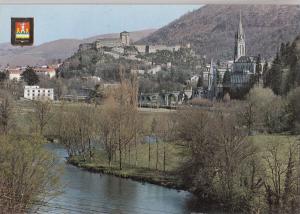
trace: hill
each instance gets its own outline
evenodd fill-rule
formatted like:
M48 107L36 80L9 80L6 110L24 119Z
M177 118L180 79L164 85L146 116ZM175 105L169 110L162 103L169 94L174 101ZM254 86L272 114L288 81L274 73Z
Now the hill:
M281 5L208 5L184 15L171 23L139 41L136 43L145 43L152 44L156 43L163 44L174 44L190 42L196 53L210 57L226 59L233 59L234 35L238 27L240 10L242 13L242 20L246 36L246 51L248 55L253 55L260 54L264 57L269 58L273 57L282 42L292 41L300 32L300 6L292 5L287 6Z
M5 66L8 64L12 66L25 65L42 65L58 59L63 60L73 55L77 51L80 44L94 41L100 38L114 38L119 37L119 33L108 34L100 35L80 40L81 39L62 39L42 44L37 46L27 47L14 47L8 43L4 43L0 44L0 65ZM155 29L149 29L145 30L132 32L130 36L133 41L137 41L155 31Z

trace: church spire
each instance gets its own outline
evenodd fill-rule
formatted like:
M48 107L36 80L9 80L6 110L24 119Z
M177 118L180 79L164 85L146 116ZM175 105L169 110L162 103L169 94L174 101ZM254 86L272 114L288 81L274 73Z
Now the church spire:
M246 52L245 41L245 34L243 29L242 20L242 15L240 10L239 25L236 35L235 42L235 49L234 53L235 53L234 57L234 61L238 60L241 56L245 56Z
M244 32L242 24L242 13L240 9L240 14L239 27L238 34L241 39L241 37L244 38L245 34L244 36Z

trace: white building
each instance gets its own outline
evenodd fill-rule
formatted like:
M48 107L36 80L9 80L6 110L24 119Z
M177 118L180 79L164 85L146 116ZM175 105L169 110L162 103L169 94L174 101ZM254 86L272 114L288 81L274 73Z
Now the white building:
M25 99L34 100L54 100L54 89L50 88L39 88L39 86L25 86L24 89L24 97Z
M162 69L161 65L157 65L153 67L152 68L147 70L147 73L150 74L155 75L156 73L161 71Z
M193 75L190 80L192 84L193 83L197 83L199 79L199 76L197 75Z

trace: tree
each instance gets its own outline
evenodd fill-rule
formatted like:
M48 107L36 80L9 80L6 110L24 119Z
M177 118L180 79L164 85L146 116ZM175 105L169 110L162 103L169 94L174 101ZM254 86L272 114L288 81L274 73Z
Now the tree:
M202 75L200 75L197 82L197 86L198 88L203 87L203 80Z
M157 127L158 129L158 124L156 118L154 118L152 119L151 128L151 136L154 137L156 145L156 160L155 167L156 171L158 169L159 155L159 148L158 141L157 137L158 133ZM149 149L148 153L149 157L148 166L150 168L151 152L151 148L150 146L151 142L149 142Z
M252 132L257 120L257 109L256 102L253 100L251 95L249 94L247 97L247 99L244 104L245 105L239 106L241 107L239 111L236 113L238 113L238 117L242 125L246 126L248 134L249 135L251 135Z
M296 161L296 145L290 145L288 149L288 154L282 155L282 152L278 142L273 142L272 145L267 148L266 154L264 158L266 163L266 171L271 179L265 179L264 183L266 195L266 199L269 209L269 213L297 213L294 208L299 207L299 198L297 198L297 193L296 189L297 184Z
M158 136L162 139L163 143L163 171L166 172L167 156L167 143L173 143L175 142L177 138L176 134L177 122L176 124L177 118L175 113L169 113L168 115L164 116L160 116L158 119Z
M299 101L300 93L300 87L298 87L291 91L290 91L287 97L288 107L287 105L287 110L289 114L290 118L289 116L290 131L291 130L296 133L299 133L300 131L300 99Z
M221 81L221 77L219 69L217 69L216 72L216 82L218 85Z
M246 139L246 135L244 130L237 126L234 115L219 113L212 113L197 109L188 109L185 111L181 111L178 116L178 127L177 131L185 149L188 151L189 158L181 167L180 173L182 177L184 184L193 189L196 194L204 200L208 199L213 199L219 202L225 203L233 208L242 209L249 206L253 199L251 199L253 192L260 188L262 184L262 180L260 180L255 170L251 171L249 167L254 165L250 164L252 160L255 160L256 150L252 143Z
M278 52L276 56L276 57L273 62L273 64L270 70L268 77L269 78L271 79L266 81L270 81L270 87L276 95L280 95L282 92L282 67L280 58L278 54Z
M46 126L49 122L53 115L53 114L51 111L51 103L48 101L33 101L33 105L34 111L33 115L35 120L36 120L38 125L40 134L42 135L44 134L44 130Z
M255 75L256 83L259 83L262 72L261 60L261 56L259 53L256 63L256 71Z
M21 74L21 79L27 83L29 85L35 85L39 83L39 79L38 75L34 72L33 68L29 67Z
M6 91L2 91L4 90L0 91L0 130L2 134L8 134L8 133L12 126L13 114L13 100L10 94Z
M36 212L38 208L54 195L57 194L60 187L58 174L60 171L58 168L56 159L50 153L45 150L43 139L34 136L32 137L25 138L21 136L0 136L0 187L1 197L0 201L1 213L21 213Z
M126 146L130 144L135 137L136 132L137 104L137 90L138 88L136 75L130 76L130 78L125 79L125 68L121 65L119 69L120 75L120 86L113 91L111 95L115 102L114 102L116 110L114 116L113 120L116 124L114 125L116 132L116 141L118 146L119 156L119 169L122 170L123 164L123 153L126 148Z
M2 82L7 79L7 76L5 72L0 72L0 82Z
M231 77L228 67L227 68L224 74L223 81L223 86L229 88L231 83Z
M89 93L89 97L90 101L95 103L98 104L103 100L105 95L104 91L104 87L102 85L98 84L96 86L95 84L94 90L93 90Z
M269 75L269 66L267 61L265 61L265 63L263 67L262 78L263 76L263 86L265 87L269 87L270 85L269 78L270 80Z
M117 112L116 104L114 99L110 98L108 98L104 103L102 110L100 113L99 124L98 129L99 127L100 136L101 136L100 140L102 144L106 154L108 161L109 167L111 167L112 161L115 153L117 149L117 127L116 128L117 123L115 115Z

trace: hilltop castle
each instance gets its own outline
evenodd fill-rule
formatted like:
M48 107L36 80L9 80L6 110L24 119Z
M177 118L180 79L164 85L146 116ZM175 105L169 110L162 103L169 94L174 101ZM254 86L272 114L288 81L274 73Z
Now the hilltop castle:
M113 49L114 52L119 52L117 53L124 54L128 49L132 50L130 51L133 55L149 53L154 53L160 50L178 51L182 46L180 45L166 46L168 45L149 45L145 44L139 45L134 45L130 39L130 33L126 31L122 31L124 32L121 32L119 38L103 38L99 39L92 43L88 43L80 44L79 49L79 51L84 51L90 49L98 49L96 50L108 48Z

